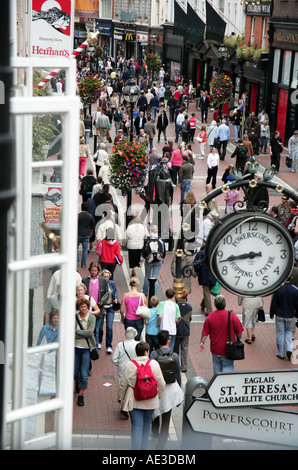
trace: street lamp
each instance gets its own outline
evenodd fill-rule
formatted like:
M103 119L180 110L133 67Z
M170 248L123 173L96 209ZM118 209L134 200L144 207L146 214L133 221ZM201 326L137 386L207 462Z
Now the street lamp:
M226 60L227 60L228 56L228 50L227 46L223 43L222 43L219 48L218 51L220 57L221 65L221 72L223 72L223 65Z
M90 70L92 74L93 61L93 58L95 54L96 50L94 46L91 43L87 48L87 52L90 56ZM89 105L89 113L91 117L91 124L90 133L90 137L93 137L92 122L92 107L90 103ZM94 146L95 148L95 145Z
M134 104L138 99L140 95L140 89L137 85L135 79L131 76L126 82L122 90L122 95L125 101L129 102L131 109L131 115L130 138L130 142L133 142L133 110ZM131 209L132 195L131 190L128 190L127 195L127 200L126 223L127 227L132 217Z

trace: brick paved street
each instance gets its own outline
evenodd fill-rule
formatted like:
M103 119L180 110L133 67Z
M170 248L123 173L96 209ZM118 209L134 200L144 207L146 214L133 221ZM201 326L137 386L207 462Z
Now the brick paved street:
M99 449L130 448L130 422L122 419L117 401L117 368L112 364L111 357L102 349L100 353L100 359L93 364L93 371L85 397L85 407L78 407L74 395L73 420L73 448L95 448ZM245 345L246 357L244 361L236 362L235 371L273 370L278 369L290 369L294 366L287 360L282 361L276 357L275 326L268 316L270 297L265 299L266 323L258 324L256 330L256 341L250 345ZM196 278L191 278L192 290L188 300L193 308L194 319L191 328L188 372L182 376L184 383L193 376L200 376L210 380L212 376L212 366L208 340L204 352L200 353L197 349L205 316L200 312L200 302L202 298L202 291ZM196 158L195 169L195 176L192 186L198 201L205 191L207 148L205 159ZM173 252L167 254L160 272L158 297L163 300L163 291L174 284L170 267L172 262ZM168 448L178 449L181 436L181 432L183 408L182 404L173 414L173 420ZM291 173L285 164L286 149L283 155L279 174L273 179L284 185L288 185L297 191L298 187L298 179L296 173ZM124 250L125 265L116 269L115 279L120 297L128 288L129 270L127 262L127 252ZM217 187L222 184L221 177L226 166L232 162L229 156L234 146L234 134L231 126L231 139L228 149L228 154L225 161L220 163L217 179ZM113 346L124 339L124 327L119 321L119 314L115 313ZM227 307L233 309L237 314L241 314L241 310L238 305L236 296L222 290L227 299ZM261 168L270 168L270 155L262 155L257 158ZM280 204L280 195L270 190L270 205ZM178 186L174 193L173 207L178 208L180 197L180 190ZM170 125L167 130L168 138L174 140L174 125ZM222 195L218 199L220 210L220 215L224 215L224 201ZM143 205L142 200L134 192L133 197L133 203ZM88 256L87 265L98 257L92 251ZM112 191L116 205L119 201L119 191ZM159 155L164 144L163 139L159 145L154 142ZM198 157L199 145L196 141L193 145L194 152ZM79 272L85 277L88 273L87 268L83 269L78 266ZM233 443L225 444L223 448L237 448L237 444ZM194 111L194 104L190 103L189 114ZM197 124L199 125L200 113L196 110ZM142 286L143 273L141 269L140 276ZM207 121L211 123L211 112ZM219 448L224 444L217 442ZM79 196L78 207L80 203Z

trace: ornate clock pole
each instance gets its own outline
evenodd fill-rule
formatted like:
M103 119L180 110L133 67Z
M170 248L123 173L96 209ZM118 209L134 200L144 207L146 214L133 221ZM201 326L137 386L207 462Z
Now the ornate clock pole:
M287 196L298 203L298 197L297 193L271 181L275 173L275 166L264 172L262 181L257 174L258 164L253 160L248 166L248 173L243 176L233 168L234 181L214 190L196 204L203 209L211 199L234 188L244 190L244 201L237 201L233 207L233 212L217 220L209 235L206 243L204 260L219 283L227 290L237 295L246 296L266 296L275 291L288 277L292 271L295 257L293 239L286 228L267 213L269 205L268 189ZM199 262L194 262L182 268L182 275L190 277L190 268ZM186 241L183 237L183 229L180 249L184 249Z

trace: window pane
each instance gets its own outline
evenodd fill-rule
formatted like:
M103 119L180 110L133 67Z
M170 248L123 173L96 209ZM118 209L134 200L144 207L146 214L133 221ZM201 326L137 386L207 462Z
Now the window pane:
M297 88L298 86L298 52L296 52L295 55L295 57L293 71L292 81L296 81L297 82L292 85L293 88Z
M292 52L290 51L284 51L284 55L282 71L281 83L284 85L289 85L290 77L291 60L292 56Z
M279 74L280 56L280 49L276 49L274 52L274 61L273 65L272 82L274 83L278 83Z

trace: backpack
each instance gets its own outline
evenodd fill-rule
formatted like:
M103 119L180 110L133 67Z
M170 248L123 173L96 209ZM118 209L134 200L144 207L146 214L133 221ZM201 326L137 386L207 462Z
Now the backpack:
M158 355L155 359L159 364L166 384L174 383L176 380L176 361L173 355L173 351L171 350L167 353L162 353L164 352L160 349L157 350Z
M92 194L93 187L95 183L94 183L93 179L89 178L87 179L83 179L81 185L81 187L79 193L81 195L88 194L88 193Z
M144 252L144 256L148 263L163 260L164 256L163 252L164 252L163 248L163 244L160 239L148 239L146 243Z
M154 398L157 394L157 382L155 377L153 374L150 364L151 360L149 358L145 364L139 365L135 359L131 361L136 365L137 369L137 376L136 383L134 387L134 395L136 400L139 401Z
M295 238L296 236L295 232L294 232L296 225L297 218L298 216L293 215L293 216L290 221L286 228L289 232L292 238Z

